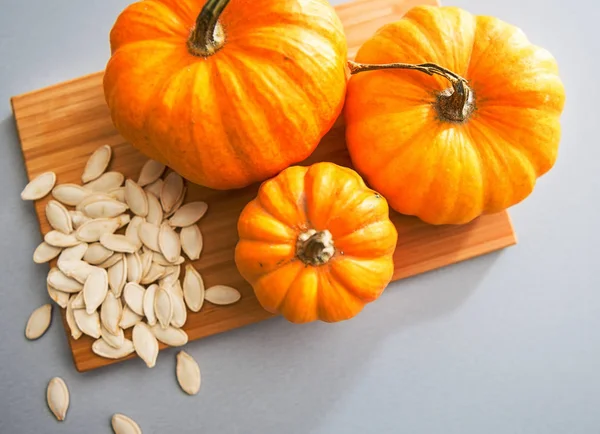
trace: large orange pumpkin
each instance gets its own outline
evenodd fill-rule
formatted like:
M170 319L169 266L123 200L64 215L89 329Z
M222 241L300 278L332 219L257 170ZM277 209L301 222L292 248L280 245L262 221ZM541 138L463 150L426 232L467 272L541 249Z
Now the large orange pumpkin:
M120 14L110 34L112 56L107 64L104 80L105 96L114 124L123 137L144 154L171 167L190 181L216 189L238 188L273 176L283 169L308 157L341 113L346 87L346 42L341 22L327 0L208 0L145 0L131 4Z
M456 7L419 6L412 9L400 20L383 27L361 47L350 66L353 74L348 85L345 113L348 148L355 168L371 186L383 194L394 209L434 224L469 222L481 214L498 212L520 202L532 192L537 179L552 168L557 157L560 134L559 118L563 109L565 96L555 60L549 52L530 43L522 31L494 17L476 16Z
M318 320L333 322L349 319L358 314L366 304L377 299L392 278L394 267L392 257L397 241L397 231L389 219L389 210L386 200L376 192L366 187L361 177L353 170L330 163L317 163L309 167L292 166L261 185L257 197L245 207L238 221L239 240L235 252L235 262L240 273L252 286L259 302L268 311L281 314L292 323L303 323Z

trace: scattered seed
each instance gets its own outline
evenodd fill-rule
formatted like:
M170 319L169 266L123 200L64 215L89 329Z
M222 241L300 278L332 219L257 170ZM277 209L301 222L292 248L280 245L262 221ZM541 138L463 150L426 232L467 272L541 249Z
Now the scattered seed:
M58 262L65 261L70 261L72 260L77 261L82 260L88 248L88 244L82 242L74 246L64 249L60 255L59 254Z
M92 192L79 185L73 184L62 184L54 187L52 191L52 196L58 201L65 205L72 206L76 206L87 196Z
M83 288L82 284L76 280L71 278L67 276L56 267L53 267L48 274L47 279L47 283L53 287L63 292L72 293L81 291Z
M91 315L84 309L74 309L73 312L76 324L83 333L91 337L98 339L101 335L99 314L95 310Z
M170 219L169 222L170 225L176 227L185 227L190 226L195 224L206 214L208 207L207 202L198 201L196 202L191 202L184 205L176 211Z
M29 318L26 326L25 335L27 339L32 340L37 339L43 335L49 327L51 322L52 310L52 304L44 304L43 306L39 307L32 312Z
M106 170L110 162L112 154L112 148L108 145L104 145L95 150L89 158L84 169L81 179L83 183L87 183L100 177Z
M122 259L112 266L107 269L109 286L111 290L115 297L120 297L127 280L127 268L128 262L122 255Z
M157 197L150 193L146 193L147 197L148 207L148 213L146 219L148 222L158 226L162 223L163 219L163 210L159 201Z
M91 315L101 306L105 299L108 291L108 278L106 270L97 267L89 276L84 285L83 290L83 295L87 313Z
M132 341L128 339L124 339L121 345L116 348L112 346L106 341L103 339L97 339L92 345L92 351L98 356L110 359L120 359L126 357L134 352L134 347Z
M131 220L131 216L130 218L129 214L122 214L112 219L115 220L118 224L117 230L129 224Z
M173 307L170 294L168 291L161 287L160 286L156 293L154 300L154 309L156 318L162 328L165 329L168 327L171 322L173 314Z
M148 326L144 322L139 322L134 327L132 333L132 337L134 348L139 357L144 361L149 368L153 368L155 365L159 349L158 342Z
M148 202L146 192L136 183L132 179L127 179L125 185L125 196L126 202L129 207L133 213L141 217L145 217L148 213Z
M115 233L119 226L119 221L112 219L94 219L85 223L77 229L76 236L79 240L90 243L99 241L100 237L105 234Z
M138 184L143 187L149 185L153 183L159 179L163 173L165 169L165 165L154 160L150 159L145 163L140 172L138 180Z
M108 234L103 234L100 238L100 243L105 247L115 252L128 253L133 253L137 251L136 246L131 243L128 238L122 235L110 233Z
M83 296L83 292L80 292L75 295L74 295L70 301L70 303L71 307L75 310L80 309L85 309L85 304Z
M183 391L190 395L196 395L199 391L201 383L200 369L194 358L184 351L180 351L177 355L176 374L178 382Z
M54 230L47 233L44 237L44 241L52 246L62 248L75 246L81 242L74 234L66 234L56 230Z
M159 227L148 222L144 222L139 225L138 234L140 239L145 246L152 250L157 252L160 251L159 244Z
M136 283L130 282L125 285L123 292L123 297L128 306L138 315L144 315L143 304L145 289L140 285Z
M203 239L201 231L197 225L192 225L182 228L180 234L180 238L182 249L187 256L191 260L195 260L199 259L201 253L203 248Z
M169 212L165 214L164 218L167 219L171 217L182 205L185 199L185 196L187 191L187 187L184 186L179 198L173 207Z
M181 266L179 265L171 265L173 266L167 267L167 273L161 280L160 278L159 284L163 285L163 284L168 286L170 285L174 285L177 281L178 283L181 272Z
M110 347L117 349L123 346L125 342L125 338L123 330L117 324L117 333L113 334L109 331L101 323L101 339L105 341ZM133 347L131 347L131 348L133 352Z
M150 250L145 250L140 256L140 258L142 266L142 278L141 282L142 284L153 283L151 282L144 282L145 279L146 281L146 277L151 268L153 263L152 259L153 259L152 251Z
M101 307L100 316L102 325L113 335L118 334L120 329L118 325L122 315L122 307L121 300L115 297L112 292L108 292L106 295Z
M172 286L164 286L165 289L169 291L171 295L171 299L173 307L173 315L171 321L171 325L178 328L183 327L187 320L187 312L182 291L181 292L179 281L177 281L177 284Z
M21 200L37 200L41 199L51 192L56 182L56 176L54 172L46 172L41 174L29 182L26 186L21 193Z
M142 434L142 430L140 428L137 423L128 417L122 414L115 414L112 418L112 427L115 434Z
M145 222L144 218L139 216L134 216L131 220L126 229L125 234L127 238L136 248L138 251L142 246L142 242L139 236L139 231L140 225Z
M142 265L140 257L138 253L126 254L127 264L127 282L140 283L142 276Z
M94 219L105 218L114 218L122 214L127 211L128 207L127 205L123 203L113 199L109 199L107 200L101 200L90 203L84 206L82 211L89 217Z
M59 377L54 377L49 381L47 388L47 404L49 408L58 421L63 421L66 417L69 406L69 391L63 379Z
M134 326L142 320L142 316L138 315L134 312L126 305L123 308L123 313L119 325L124 330Z
M113 251L108 249L99 243L94 243L89 245L82 259L92 265L98 265L110 258L114 253Z
M102 263L98 264L98 267L102 268L107 269L111 267L124 258L124 254L120 253L116 253L112 255Z
M66 276L75 280L81 284L84 284L92 272L98 268L84 261L78 260L63 260L58 262L58 267L61 272Z
M169 213L174 207L180 198L182 194L184 187L184 183L183 179L180 175L175 172L170 172L166 177L160 193L160 201L162 206L165 213Z
M189 309L194 312L199 312L201 309L204 302L205 290L203 279L197 270L189 264L185 268L185 275L183 285L183 293L186 304Z
M70 294L62 291L60 291L48 284L47 285L47 290L50 297L56 304L62 308L66 308L69 302L70 298Z
M172 264L168 261L166 259L160 252L153 252L153 262L159 265L161 265L167 267L171 267L174 265L180 265L184 263L186 259L181 256L179 257L176 262Z
M171 326L165 327L167 328L162 328L160 324L156 324L151 327L151 330L157 339L159 341L163 343L172 347L176 347L183 346L188 343L188 336L186 332L178 328Z
M126 203L125 196L125 187L118 187L108 191L108 195L109 195L120 202L125 203Z
M71 333L72 338L75 340L79 339L83 334L75 321L74 312L71 302L68 302L66 309L66 321ZM72 300L76 297L72 295L71 300Z
M106 172L96 179L90 182L83 185L83 187L93 191L107 192L121 186L125 179L123 174L116 172Z
M146 192L152 194L157 198L159 198L164 182L162 179L159 179L154 182L153 183L148 185L144 188Z
M234 288L224 285L216 285L209 288L205 290L205 300L213 304L218 305L227 305L232 304L240 300L241 294Z
M74 210L70 210L69 212L72 222L74 230L77 230L85 223L92 220L92 219L86 216L83 212Z
M35 249L33 256L33 261L38 264L46 263L57 257L61 252L62 248L49 245L49 244L44 241Z
M84 211L85 207L93 203L103 201L115 201L114 197L109 194L105 192L92 192L87 196L76 206L76 210L82 212Z
M181 245L180 240L178 235L168 223L166 222L161 224L159 231L158 243L159 245L160 251L167 260L172 263L176 262L179 257L181 253Z
M147 322L150 326L154 326L156 324L157 320L155 313L154 304L155 296L158 289L158 285L154 284L149 286L145 292L143 300L143 311L146 318Z
M50 200L47 204L45 210L45 214L49 224L52 228L65 234L69 234L73 232L73 228L71 218L69 213L67 209L59 202L55 200Z
M151 263L150 269L146 275L142 278L141 283L144 284L150 284L155 282L160 279L165 275L167 271L165 267L155 263ZM151 258L151 253L150 256Z

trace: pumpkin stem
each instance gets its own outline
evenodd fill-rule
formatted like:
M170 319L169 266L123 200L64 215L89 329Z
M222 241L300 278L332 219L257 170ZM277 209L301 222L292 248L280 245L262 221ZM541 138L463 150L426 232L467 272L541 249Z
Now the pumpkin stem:
M437 95L437 100L436 109L441 119L447 121L461 123L466 121L475 109L474 97L473 92L468 85L468 81L464 78L453 72L443 67L433 63L415 64L398 63L380 64L363 64L352 61L348 61L348 66L352 75L362 72L369 71L389 69L404 69L420 71L429 75L439 75L447 79L451 83L451 87L441 92Z
M192 31L188 39L188 49L191 54L202 57L207 57L217 52L224 44L225 40L225 36L222 25L218 21L221 14L230 0L208 0L205 4L197 18L195 27Z
M322 265L328 262L334 254L335 250L332 235L328 230L318 231L311 229L298 236L296 248L296 256L307 265L317 266Z

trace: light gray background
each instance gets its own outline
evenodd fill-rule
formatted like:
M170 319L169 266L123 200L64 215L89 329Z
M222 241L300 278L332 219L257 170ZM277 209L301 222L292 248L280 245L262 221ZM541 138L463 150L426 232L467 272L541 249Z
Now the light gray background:
M199 361L203 374L202 392L196 397L185 396L174 381L175 350L162 352L156 369L147 370L139 360L85 374L75 372L56 308L52 327L41 340L27 343L22 332L32 309L48 301L45 289L45 267L32 264L30 255L41 239L31 203L20 202L19 194L26 181L8 97L102 69L109 55L107 36L115 17L128 0L0 0L0 224L0 295L0 434L43 433L110 433L109 420L113 412L124 412L139 422L145 433L331 434L336 433L484 434L588 434L600 432L600 293L599 176L598 89L600 4L595 0L447 0L474 13L495 15L523 28L532 41L546 47L557 57L567 92L562 145L556 167L540 181L532 197L510 211L521 243L510 249L392 284L380 300L350 322L334 325L293 326L277 319L189 344L186 349ZM71 405L66 422L56 423L45 405L45 387L51 376L63 376L71 390Z

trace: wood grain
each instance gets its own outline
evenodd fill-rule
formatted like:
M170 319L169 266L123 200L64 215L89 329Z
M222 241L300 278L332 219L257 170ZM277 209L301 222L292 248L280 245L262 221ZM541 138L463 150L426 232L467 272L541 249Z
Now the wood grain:
M102 92L102 71L46 88L14 97L12 103L28 176L32 178L45 171L54 171L58 177L58 183L79 182L87 158L99 145L108 144L113 147L114 155L111 168L136 179L145 158L124 141L112 125ZM209 212L200 224L205 240L205 247L201 257L194 265L204 277L206 285L221 283L239 288L243 296L239 303L226 307L215 307L207 303L200 313L188 313L188 320L184 328L192 341L266 319L272 316L260 307L249 285L245 283L237 271L233 259L234 249L237 239L236 222L242 207L256 195L257 185L236 191L218 192L190 184L186 200L205 200L210 204ZM509 246L517 242L507 212L494 215L484 216L469 224L462 226L430 226L414 218L391 213L399 234L399 241L395 256L394 281ZM417 4L436 4L435 0L361 0L335 8L344 23L349 43L349 53L352 58L361 43L383 24L399 19L409 8ZM325 160L351 166L345 147L343 122L339 119L311 157L302 164ZM92 339L85 336L76 341L67 333L77 371L86 371L118 362L98 357L91 352ZM34 203L43 235L50 229L44 215L44 208L49 198Z

